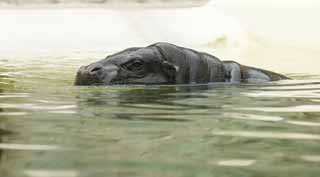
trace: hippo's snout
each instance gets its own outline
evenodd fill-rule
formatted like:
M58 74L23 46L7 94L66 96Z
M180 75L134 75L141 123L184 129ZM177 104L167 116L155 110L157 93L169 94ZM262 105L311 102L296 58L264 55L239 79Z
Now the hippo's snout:
M109 85L113 79L117 76L118 71L118 67L114 65L110 65L104 66L98 63L93 63L93 64L86 66L81 66L78 71L76 76L75 85Z

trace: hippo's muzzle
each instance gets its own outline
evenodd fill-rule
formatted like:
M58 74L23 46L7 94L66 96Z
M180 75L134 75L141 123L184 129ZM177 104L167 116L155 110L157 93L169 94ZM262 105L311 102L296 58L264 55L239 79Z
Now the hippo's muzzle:
M109 85L116 77L118 73L118 69L119 69L117 66L112 64L104 66L98 63L94 63L87 66L81 66L78 71L76 76L75 85Z

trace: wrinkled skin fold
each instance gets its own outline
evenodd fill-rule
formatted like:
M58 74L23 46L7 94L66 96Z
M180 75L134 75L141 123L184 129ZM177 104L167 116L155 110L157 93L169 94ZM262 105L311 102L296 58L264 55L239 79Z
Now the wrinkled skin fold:
M222 82L241 83L239 82L251 83L275 81L285 79L289 79L286 76L262 69L246 66L233 61L222 61L215 57L209 54L182 47L167 43L158 43L145 47L136 47L127 49L115 54L108 56L104 59L80 68L77 73L75 81L75 85L108 85L131 84L141 84L145 85L156 84L187 84L191 83L196 84L200 84L218 82Z

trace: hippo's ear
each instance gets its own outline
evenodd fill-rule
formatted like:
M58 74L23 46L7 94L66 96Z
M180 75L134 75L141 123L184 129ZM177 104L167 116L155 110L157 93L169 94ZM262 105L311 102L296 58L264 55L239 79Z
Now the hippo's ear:
M175 84L176 80L175 77L176 79L176 74L179 70L179 67L173 64L168 62L169 61L164 61L162 64L163 71L167 77L169 82L169 83L174 84Z

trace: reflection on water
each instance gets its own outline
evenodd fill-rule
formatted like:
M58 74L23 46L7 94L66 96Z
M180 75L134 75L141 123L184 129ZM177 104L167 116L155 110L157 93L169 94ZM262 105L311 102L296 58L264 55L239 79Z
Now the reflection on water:
M76 177L78 176L78 172L77 171L67 170L60 171L54 170L29 170L24 172L27 176L36 177L52 177L50 176L55 177Z
M231 160L227 160L218 162L218 165L225 166L249 166L254 164L255 162L255 160L244 160L235 159Z
M72 58L56 56L51 60L15 58L4 62L0 59L5 66L12 66L1 69L0 75L10 76L2 80L7 87L1 87L0 100L0 149L1 163L0 174L10 177L17 176L28 176L32 177L53 176L73 177L84 176L228 176L265 176L266 174L276 176L317 176L319 169L320 113L319 114L320 81L315 77L302 78L293 76L293 80L256 85L246 84L224 84L161 86L119 86L97 87L72 87L75 72L80 64L93 61L85 57Z
M296 139L315 140L320 140L320 136L318 135L307 134L291 133L285 133L267 132L254 132L256 131L248 132L243 132L239 131L235 132L226 132L221 131L217 132L213 132L214 135L229 136L241 136L251 138L262 138L281 139Z

